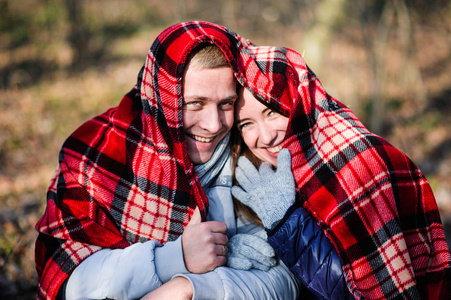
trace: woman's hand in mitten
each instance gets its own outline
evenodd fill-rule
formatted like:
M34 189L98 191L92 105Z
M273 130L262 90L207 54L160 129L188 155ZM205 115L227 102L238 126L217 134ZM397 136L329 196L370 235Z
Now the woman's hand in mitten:
M266 240L266 232L262 229L261 231L263 235L259 234L237 234L231 237L227 245L229 250L227 258L227 266L235 269L248 270L252 268L268 271L272 267L276 265L275 252Z
M232 195L241 202L254 210L254 211L262 221L264 226L268 229L273 229L283 217L290 206L294 205L295 199L295 183L291 168L291 156L288 149L283 149L279 152L277 164L277 170L273 170L269 163L263 163L258 170L255 167L247 158L243 157L239 158L237 167L235 172L235 176L240 186L232 186Z

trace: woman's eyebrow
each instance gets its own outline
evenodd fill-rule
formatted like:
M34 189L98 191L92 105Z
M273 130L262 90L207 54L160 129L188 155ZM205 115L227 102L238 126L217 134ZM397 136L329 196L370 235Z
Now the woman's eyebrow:
M244 122L248 120L250 120L250 118L246 118L238 119L236 117L235 122L237 124L239 124Z
M266 107L262 112L262 113L266 113L268 111L274 111L268 107Z

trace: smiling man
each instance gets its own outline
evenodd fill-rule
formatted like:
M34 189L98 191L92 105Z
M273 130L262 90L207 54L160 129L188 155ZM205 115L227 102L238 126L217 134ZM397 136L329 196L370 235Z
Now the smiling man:
M296 299L301 291L297 281L283 263L275 266L274 252L264 239L255 235L264 229L256 225L244 226L234 213L231 191L229 132L233 124L237 78L243 80L244 76L236 65L242 48L242 39L224 27L206 22L188 22L174 25L163 31L154 41L134 88L124 96L119 105L81 125L65 142L59 156L59 166L49 186L46 210L36 226L39 234L36 244L36 266L39 280L38 299L137 299L154 290L174 299L208 298L221 299L227 296L236 299ZM239 251L229 252L228 243L236 238L254 237L259 258L249 259ZM176 289L164 289L178 284Z
M237 98L236 87L236 80L232 71L225 57L217 55L210 55L216 51L221 51L216 47L207 47L199 51L201 53L188 60L189 64L184 73L182 85L184 101L183 106L183 121L186 146L189 158L195 164L199 164L206 163L211 157L219 142L223 139L233 126L234 120L234 103ZM212 56L218 60L213 59L206 64L198 58L206 55Z

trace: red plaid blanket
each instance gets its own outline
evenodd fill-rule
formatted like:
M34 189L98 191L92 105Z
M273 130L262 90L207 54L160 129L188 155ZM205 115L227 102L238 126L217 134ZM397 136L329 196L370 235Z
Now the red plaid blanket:
M431 189L424 176L409 158L380 137L370 133L349 109L326 93L316 76L306 65L301 55L291 49L266 47L252 47L257 64L249 63L246 68L247 83L264 102L290 118L286 139L284 146L290 149L293 159L293 169L301 199L305 201L304 206L317 220L319 224L339 252L349 287L357 298L372 299L451 299L449 292L450 282L444 283L445 272L449 272L449 252L436 203Z
M208 203L188 156L184 142L182 118L181 73L188 53L200 43L212 43L222 48L235 72L239 74L235 60L240 38L226 28L213 24L197 22L172 25L158 36L148 53L146 61L139 74L137 84L121 101L118 107L113 108L83 124L65 142L59 155L59 166L49 186L45 213L36 225L39 235L36 244L36 266L39 279L38 298L54 299L62 283L82 260L102 248L124 248L133 243L142 242L152 239L163 243L175 239L181 234L196 206L199 206L204 220L208 209Z
M204 22L188 22L174 25L162 32L152 45L135 87L122 99L119 105L85 123L68 138L61 149L58 167L48 189L46 211L36 226L39 234L36 244L36 266L39 280L38 299L54 299L61 284L82 260L102 248L124 248L134 243L153 239L163 243L177 238L183 231L195 207L199 206L204 220L208 209L208 202L188 157L183 138L181 82L181 73L188 53L201 42L214 43L224 51L239 82L260 94L273 107L291 118L285 145L293 153L294 173L306 207L318 221L341 255L350 289L358 296L375 299L402 296L407 299L420 295L432 299L438 298L444 272L448 264L449 254L435 201L429 186L420 172L409 159L382 139L368 132L349 110L325 93L320 83L308 69L300 55L290 49L257 47L224 27Z

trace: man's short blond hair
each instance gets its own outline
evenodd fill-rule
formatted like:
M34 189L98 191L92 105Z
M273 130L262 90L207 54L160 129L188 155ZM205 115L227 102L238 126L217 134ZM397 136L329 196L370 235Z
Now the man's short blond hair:
M209 44L202 44L196 48L188 55L186 67L188 65L197 69L211 68L230 67L229 63L225 55L219 47L215 45Z

